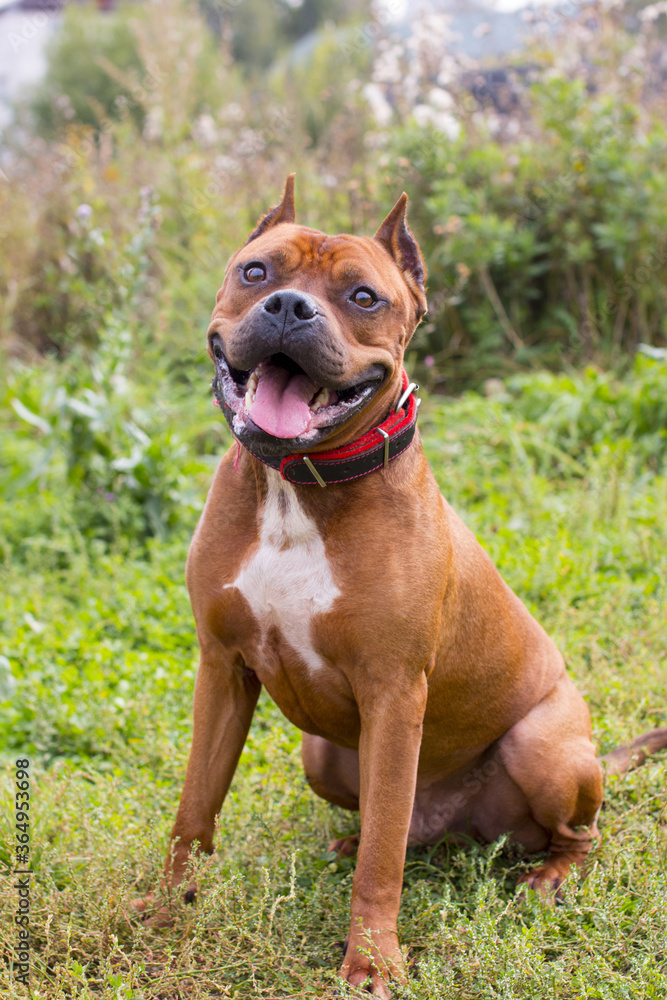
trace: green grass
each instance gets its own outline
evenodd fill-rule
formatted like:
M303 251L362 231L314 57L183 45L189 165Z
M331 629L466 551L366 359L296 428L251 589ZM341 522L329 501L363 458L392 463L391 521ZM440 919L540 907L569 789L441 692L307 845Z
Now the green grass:
M26 996L11 974L16 895L8 869L13 833L11 802L13 759L27 753L33 761L32 991L34 997L118 1000L210 997L333 998L347 921L354 862L325 854L332 835L355 831L357 818L317 800L305 783L299 759L299 735L264 694L218 827L216 855L200 863L201 894L195 907L173 900L177 923L172 929L151 930L128 917L127 900L157 885L189 748L191 698L196 660L195 632L183 581L183 565L194 513L188 503L164 537L101 540L78 535L66 517L52 518L52 506L67 506L67 483L59 502L56 472L46 490L14 484L2 512L3 523L25 525L7 552L0 647L0 743L3 747L1 853L5 875L0 883L0 990L5 997ZM665 683L667 676L667 479L662 472L664 436L631 423L618 427L605 411L593 429L572 413L563 426L534 398L545 388L538 378L489 401L473 395L454 401L425 403L420 421L428 455L445 494L478 536L508 581L557 641L591 709L595 738L601 753L666 720ZM530 863L508 844L408 851L400 923L401 938L414 960L411 983L395 996L430 999L667 997L667 852L664 760L655 759L637 772L609 783L600 825L602 834L586 882L569 881L564 906L549 908L536 898L517 898L514 884ZM21 435L29 432L12 418L6 450L18 470L24 460ZM202 415L184 406L176 427L197 448L189 429ZM203 500L207 475L201 466L192 476ZM583 393L593 375L573 380L572 396ZM561 383L552 388L552 402L567 391Z

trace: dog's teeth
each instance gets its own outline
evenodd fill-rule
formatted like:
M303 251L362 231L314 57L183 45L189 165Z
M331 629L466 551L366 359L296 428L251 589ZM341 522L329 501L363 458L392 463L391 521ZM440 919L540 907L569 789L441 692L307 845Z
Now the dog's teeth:
M259 379L258 380L257 369L251 373L247 383L247 388L245 396L245 406L248 411L254 402Z
M326 388L322 388L315 398L311 407L312 411L316 411L328 404L330 397L330 391Z

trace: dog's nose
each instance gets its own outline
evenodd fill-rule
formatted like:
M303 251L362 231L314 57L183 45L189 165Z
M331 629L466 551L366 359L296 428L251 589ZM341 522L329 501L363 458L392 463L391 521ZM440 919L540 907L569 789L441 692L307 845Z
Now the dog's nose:
M311 320L318 312L315 301L305 293L291 290L280 290L269 296L264 304L263 310L276 317L281 316L288 321L294 317L298 320Z

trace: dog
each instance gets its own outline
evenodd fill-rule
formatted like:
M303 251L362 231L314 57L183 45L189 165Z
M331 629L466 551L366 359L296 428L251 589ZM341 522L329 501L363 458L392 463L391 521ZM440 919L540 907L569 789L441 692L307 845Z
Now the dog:
M215 821L236 770L262 684L289 720L303 731L302 754L306 776L315 793L342 808L361 811L361 826L347 946L340 976L378 997L389 998L391 980L405 980L406 968L396 932L406 846L465 836L489 843L505 833L529 852L548 852L546 860L524 877L528 886L553 895L574 864L581 868L596 838L604 777L592 743L589 712L555 645L503 580L474 536L441 495L420 444L415 389L402 369L405 350L427 307L423 259L406 221L407 196L403 194L372 238L327 234L295 223L294 175L289 176L281 202L267 213L229 262L208 332L208 350L215 367L214 392L236 440L220 463L189 551L186 574L201 654L195 687L193 740L164 879L175 887L186 879L192 848L212 853ZM662 728L607 756L606 768L621 774L667 743L667 730ZM340 854L353 852L355 840L335 843ZM184 895L191 901L197 888L189 882Z

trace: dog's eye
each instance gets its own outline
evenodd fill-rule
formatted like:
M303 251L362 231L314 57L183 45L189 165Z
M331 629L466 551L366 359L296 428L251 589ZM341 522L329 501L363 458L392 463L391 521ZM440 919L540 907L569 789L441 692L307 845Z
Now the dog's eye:
M377 296L369 289L365 288L361 288L356 290L352 297L352 301L363 308L369 308L377 302Z
M244 269L244 276L247 281L253 283L265 280L266 276L266 269L262 264L254 262L247 265Z

